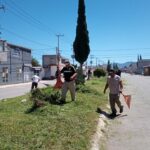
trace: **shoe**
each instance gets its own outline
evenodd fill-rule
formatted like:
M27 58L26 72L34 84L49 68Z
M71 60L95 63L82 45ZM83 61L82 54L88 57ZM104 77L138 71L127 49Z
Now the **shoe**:
M114 112L110 114L110 117L113 118L117 116L116 113L114 113Z
M121 106L120 109L120 113L124 112L123 111L123 106Z
M58 101L58 104L62 105L66 103L66 101L61 99Z
M76 99L72 99L72 101L76 101Z
M61 104L65 104L67 102L65 101L60 101Z

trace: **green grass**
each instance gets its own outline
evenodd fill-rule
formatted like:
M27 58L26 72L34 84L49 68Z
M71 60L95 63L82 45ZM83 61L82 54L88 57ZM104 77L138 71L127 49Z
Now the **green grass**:
M24 113L32 106L32 102L29 100L29 96L27 95L19 97L5 101L0 101L0 149L5 150L86 150L90 149L90 140L96 129L97 121L99 115L96 111L97 107L105 107L107 100L106 96L104 96L102 92L104 87L104 82L105 84L104 78L96 79L97 78L87 81L86 85L96 92L92 93L85 93L77 92L77 102L71 102L70 94L68 94L67 99L67 103L62 106L58 105L54 105L46 103L46 105L37 109L31 113ZM27 102L21 102L22 99L27 99Z

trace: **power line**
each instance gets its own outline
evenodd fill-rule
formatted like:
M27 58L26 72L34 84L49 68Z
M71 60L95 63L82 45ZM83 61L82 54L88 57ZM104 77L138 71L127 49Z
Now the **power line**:
M100 51L98 52L105 51L113 51L111 52L116 51L122 51L135 50L150 50L150 48L129 48L125 49L122 48L118 49L96 49L91 51Z
M32 43L40 45L50 46L51 47L50 45L38 42L27 38L14 32L9 30L5 28L0 28L3 30L9 33L10 34L11 34L17 37Z
M11 0L11 3L9 2L10 3L6 2L6 3L8 7L8 10L13 14L18 17L20 17L18 18L24 21L30 25L31 25L39 29L40 30L50 34L54 33L53 34L55 33L51 32L53 33L48 32L53 29L51 29L44 24L40 21L31 15L26 11L19 7L18 6L15 2Z
M41 31L45 31L47 33L52 34L50 33L55 34L54 31L45 24L34 17L28 12L23 9L12 0L10 0L9 3L7 1L7 5L13 9L9 9L12 13L13 14L18 17L22 20L29 24L33 26L34 23L34 27L36 24L36 28L40 29ZM69 42L69 46L71 41L72 44L71 40L68 40L67 45ZM51 32L51 33L49 32L50 30Z

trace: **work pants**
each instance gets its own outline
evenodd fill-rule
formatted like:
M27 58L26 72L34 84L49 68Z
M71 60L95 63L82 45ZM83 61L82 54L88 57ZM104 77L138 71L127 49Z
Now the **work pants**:
M75 99L75 81L74 80L72 81L68 81L70 82L65 81L63 84L62 89L62 100L65 101L66 100L66 96L68 89L70 92L72 101L76 100Z
M121 103L119 99L120 95L121 94L111 94L110 92L109 97L110 105L112 112L112 113L116 113L117 111L115 107L115 102L120 109L121 109L122 105L121 107Z

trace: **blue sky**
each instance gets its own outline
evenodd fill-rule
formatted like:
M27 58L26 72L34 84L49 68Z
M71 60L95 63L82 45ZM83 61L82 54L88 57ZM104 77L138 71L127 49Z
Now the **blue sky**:
M136 61L138 55L142 55L142 57L146 59L150 59L150 10L149 8L150 4L150 0L85 0L86 10L86 17L89 34L91 51L88 60L88 64L92 57L93 64L100 63L107 63L108 59L112 62L117 62ZM5 5L5 13L0 9L0 32L3 32L0 36L2 39L6 40L11 43L27 47L32 49L33 57L37 58L41 63L41 56L44 54L55 54L55 50L57 46L57 34L64 34L64 36L60 38L60 45L61 55L62 55L71 59L70 57L72 53L72 45L75 38L75 35L77 20L78 0L0 0L0 4Z

